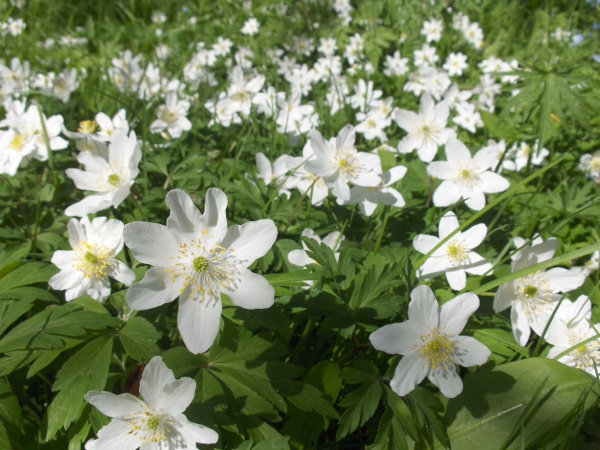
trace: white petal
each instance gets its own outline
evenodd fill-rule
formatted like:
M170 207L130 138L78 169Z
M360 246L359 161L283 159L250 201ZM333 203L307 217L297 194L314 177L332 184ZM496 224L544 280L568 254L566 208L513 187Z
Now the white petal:
M336 148L340 150L344 150L345 149L354 147L355 137L355 128L351 125L346 125L338 134L336 141Z
M72 217L82 217L88 214L91 214L108 208L112 206L112 200L114 193L112 192L108 192L104 193L91 195L76 203L68 207L65 211L65 215Z
M222 308L220 298L211 298L207 297L202 301L198 298L181 297L179 302L178 323L178 327L182 337L189 351L195 354L206 352L212 345L219 331L220 319Z
M508 189L510 185L509 181L500 175L493 172L487 171L480 174L480 185L483 192L488 193L497 193L502 192Z
M401 109L396 109L393 114L393 118L399 126L408 132L412 129L415 122L419 120L419 116L415 112L407 110Z
M293 264L297 266L304 267L309 264L313 262L313 261L307 254L305 250L296 249L298 250L293 250L288 253L288 259L292 265Z
M514 285L513 281L508 283L505 283L499 287L495 295L493 305L494 311L498 313L510 307L516 298L516 293L514 289Z
M205 426L190 422L184 417L180 416L175 424L175 427L179 432L188 442L188 446L196 443L205 444L212 444L217 442L219 437L215 431Z
M402 139L398 144L397 148L399 153L409 153L411 152L420 146L421 140L414 136L409 134Z
M469 336L457 336L453 339L458 342L459 350L455 356L457 362L462 366L467 367L485 364L491 354L489 348L474 338Z
M446 180L451 179L454 173L453 166L449 163L445 161L432 161L427 167L427 173L432 176L439 179Z
M226 210L228 202L227 198L224 192L216 188L209 188L205 198L205 211L199 224L196 229L196 233L203 232L208 229L208 235L214 235L215 240L220 240L225 234L227 230L227 225Z
M112 269L108 275L113 278L125 285L129 286L135 281L136 277L135 273L130 269L122 262L118 260L113 260L111 265Z
M523 310L520 302L516 302L512 305L511 314L511 320L513 331L514 336L516 340L520 345L524 347L527 343L531 332L529 322Z
M103 181L101 176L97 174L91 172L73 168L66 169L66 175L72 179L78 189L83 190L87 190L100 192L105 190L100 188L99 187Z
M174 282L170 280L170 276L163 267L154 267L147 271L143 280L131 286L127 292L126 297L129 307L134 310L145 310L157 307L174 300L180 293L182 282L181 278Z
M466 284L466 272L461 268L459 269L455 268L451 268L445 272L446 278L452 290L459 291L465 288Z
M131 425L128 426L127 422L119 419L114 419L99 431L97 440L90 440L85 445L85 450L134 450L139 448L140 444L139 437L132 433L128 433L133 429Z
M125 225L123 233L125 244L132 250L133 254L138 261L155 266L168 266L170 263L169 257L177 254L179 246L175 239L166 226L158 224L146 222L133 222Z
M233 255L247 267L257 259L265 255L273 245L277 237L278 231L273 221L268 219L254 221L248 222L242 225L236 225L229 227L226 234L221 243L228 251L233 251Z
M477 224L469 229L462 232L462 239L470 246L468 247L472 249L478 246L485 238L487 234L487 226L484 224Z
M469 252L469 257L470 263L463 266L464 270L468 273L478 275L482 275L490 271L494 267L489 263L482 257L478 254L474 252Z
M175 416L184 412L192 402L195 394L196 383L192 378L184 377L168 384L161 390L159 400L158 398L157 408L161 408L170 415Z
M409 393L425 378L429 370L429 366L428 362L420 358L417 353L410 353L402 358L396 369L393 377L390 382L390 386L394 392L401 396L407 395Z
M439 306L431 288L425 285L419 285L410 294L411 300L409 304L408 315L411 322L414 326L424 330L428 328L432 329L438 326L439 314Z
M188 236L195 237L196 232L196 228L202 219L202 215L198 209L194 204L190 196L182 190L178 189L174 189L169 192L166 197L166 202L171 211L167 221L167 227L171 233L175 236L182 234ZM189 239L183 238L184 242ZM207 194L207 204L208 202L208 192Z
M453 398L459 395L463 389L463 384L461 379L456 372L456 366L452 365L445 370L446 371L440 369L432 372L427 375L431 382L439 388L442 394L449 398Z
M585 281L586 277L583 273L579 273L574 271L562 268L554 268L549 270L545 274L546 278L549 280L553 289L560 292L568 292L576 289L582 285Z
M448 211L440 220L439 227L439 236L441 240L442 240L454 232L460 226L455 214L451 211Z
M446 153L448 162L455 166L458 164L466 163L470 163L472 159L471 154L469 150L464 143L457 139L448 139L448 141L446 144Z
M441 240L437 237L429 235L417 235L413 241L413 245L416 250L423 254L426 254L433 249Z
M374 348L380 351L392 354L405 355L412 352L414 346L420 343L420 334L416 332L409 322L398 323L386 325L371 333L369 339Z
M166 365L160 356L154 356L145 367L141 378L139 390L145 401L150 405L156 407L165 407L160 401L162 392L165 387L176 381L173 372Z
M256 274L245 268L240 268L239 277L234 285L228 285L222 292L229 296L234 304L245 309L263 309L268 308L274 304L274 289L263 276Z
M479 307L480 302L477 295L470 293L466 293L458 296L442 305L440 315L440 327L444 327L449 334L456 336L463 330L470 317Z
M477 191L473 190L467 195L463 194L463 198L465 198L465 203L469 208L474 210L479 211L485 207L486 201L485 196L482 191Z
M68 268L63 270L51 277L48 282L52 289L57 290L66 290L74 287L75 286L80 285L83 280L84 276L82 273L72 268Z
M127 393L118 395L109 392L89 391L84 397L87 402L94 406L105 415L112 418L123 418L136 412L145 409L145 403L132 395Z
M433 202L435 206L442 207L448 206L453 204L457 202L462 197L461 193L459 189L454 182L450 181L445 181L435 190L433 197Z

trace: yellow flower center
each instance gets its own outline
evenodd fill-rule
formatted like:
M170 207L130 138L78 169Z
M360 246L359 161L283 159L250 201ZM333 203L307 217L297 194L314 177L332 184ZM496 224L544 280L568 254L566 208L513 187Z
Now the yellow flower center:
M86 241L81 241L78 246L74 249L75 255L73 259L72 267L81 272L89 279L99 279L108 276L108 272L111 268L112 258L112 252L105 246L101 246L95 243L90 243Z
M21 134L18 134L14 136L9 145L9 149L16 151L21 151L23 148L25 141L25 136Z
M193 264L194 269L198 272L206 272L209 266L209 262L206 258L202 257L198 257L194 259Z
M446 247L446 253L448 258L453 265L460 265L469 262L468 249L463 242L459 239L454 239L449 241Z
M86 120L80 122L80 127L78 128L78 132L88 134L92 134L97 131L98 125L94 120Z
M536 286L530 285L524 286L523 293L525 297L530 299L536 297L539 291L539 290Z
M142 447L146 444L151 443L169 442L169 437L167 436L173 432L172 427L175 423L161 411L157 411L147 406L145 411L138 411L125 417L130 418L124 424L131 426L127 434L132 434L138 438L139 443Z
M454 356L458 347L457 343L451 339L451 336L445 333L438 326L429 333L421 336L422 345L419 349L419 352L422 358L428 360L431 368L434 371L440 368L446 372L454 360Z

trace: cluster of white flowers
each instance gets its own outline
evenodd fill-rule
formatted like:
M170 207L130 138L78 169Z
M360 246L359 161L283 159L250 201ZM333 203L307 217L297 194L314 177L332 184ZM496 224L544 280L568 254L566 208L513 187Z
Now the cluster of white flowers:
M20 18L16 19L10 17L4 22L0 22L0 36L6 36L7 34L14 37L21 35L26 26L25 22Z

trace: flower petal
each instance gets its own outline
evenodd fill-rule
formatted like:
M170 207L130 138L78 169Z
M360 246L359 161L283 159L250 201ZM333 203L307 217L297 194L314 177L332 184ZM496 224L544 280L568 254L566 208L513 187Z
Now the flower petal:
M228 285L222 292L229 296L234 304L245 309L263 309L268 308L274 304L274 289L263 276L256 274L245 268L240 268L239 278L235 280L235 284Z
M140 445L139 436L130 432L134 426L127 426L128 422L118 419L114 419L107 425L98 431L98 439L88 441L85 445L85 450L133 450L138 449Z
M134 310L145 310L157 307L174 300L181 292L182 280L178 279L173 282L170 277L170 274L166 272L165 268L159 267L154 267L147 271L143 280L131 286L127 292L126 297L129 307Z
M466 293L458 296L442 305L440 313L440 327L444 327L449 334L456 336L463 330L471 315L479 308L480 302L478 296L472 293Z
M433 329L433 328L438 326L439 312L439 306L431 288L425 285L419 285L410 294L411 300L409 304L408 314L410 322L419 329L427 330L429 328Z
M369 339L375 349L391 354L407 355L412 352L415 345L420 343L420 334L416 333L413 326L407 321L402 323L398 323L386 325L371 333Z
M155 266L168 266L171 262L169 257L176 255L179 249L179 245L166 226L158 224L146 222L132 222L124 226L123 235L125 244L132 250L133 254L138 261Z
M435 371L432 371L427 375L431 382L439 388L442 394L449 398L453 398L459 395L463 389L463 384L461 379L457 374L455 366L451 365L445 370L439 369Z
M219 331L221 313L222 309L220 298L211 298L207 297L202 300L182 295L179 302L178 323L178 327L182 337L189 351L195 354L206 352L213 344Z
M194 448L196 443L205 444L212 444L217 442L219 437L216 431L202 425L190 422L184 417L180 416L174 426L187 442L189 448Z
M188 377L184 377L168 384L161 390L157 405L156 403L157 408L161 408L170 415L175 416L183 413L193 401L195 393L196 383L194 380Z
M229 227L225 236L221 242L221 246L233 252L234 256L247 267L257 259L265 255L273 245L277 237L278 231L273 221L269 219L264 219L248 222L242 225L236 225Z
M160 401L161 394L165 387L176 381L173 372L166 365L160 356L154 356L145 367L142 376L140 383L140 393L148 404L154 407L164 407Z
M94 406L105 415L112 418L119 418L123 419L127 416L133 414L137 411L144 410L146 406L145 403L132 395L127 393L118 395L109 392L99 391L90 391L83 396L87 402Z
M457 336L453 339L458 343L459 349L455 354L456 362L462 366L467 367L485 364L491 354L491 352L489 348L474 338L469 336Z
M402 358L395 370L394 376L390 382L390 388L400 396L404 396L411 392L425 377L429 370L429 364L419 357L418 353L410 353Z

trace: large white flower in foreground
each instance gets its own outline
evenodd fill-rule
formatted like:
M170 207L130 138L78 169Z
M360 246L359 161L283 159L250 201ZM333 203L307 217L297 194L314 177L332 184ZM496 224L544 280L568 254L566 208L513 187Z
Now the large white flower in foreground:
M525 346L530 336L530 329L541 336L544 329L561 297L559 293L571 291L581 286L585 280L585 275L576 271L563 268L553 268L546 271L536 271L500 286L495 295L493 307L497 313L511 307L511 319L514 337L521 346ZM536 240L537 244L519 251L511 264L512 272L549 260L554 256L558 246L558 241L554 238L544 241Z
M600 338L597 337L600 332L600 324L591 325L592 311L592 305L588 296L582 295L574 302L565 299L559 306L545 335L546 341L553 345L548 354L547 358L554 358L565 351L578 345L580 346L560 358L559 361L567 365L581 369L597 377L600 375ZM580 344L585 340L596 337L597 338L584 344Z
M324 179L328 186L332 187L333 194L342 201L348 201L351 196L349 182L359 186L376 186L380 183L381 163L378 155L362 152L358 152L354 145L355 139L355 130L353 126L347 125L339 133L337 137L326 141L316 129L310 132L311 146L316 158L306 162L305 167L306 171Z
M435 105L434 101L429 93L424 93L421 98L420 106L420 110L418 114L412 111L400 109L396 109L393 114L393 118L399 126L409 133L398 143L398 151L401 153L409 153L416 149L420 159L425 162L429 162L433 160L438 150L438 146L443 145L451 138L457 137L455 131L446 127L449 114L449 107L448 102L443 101Z
M132 450L140 448L144 450L155 450L196 449L198 444L212 444L218 442L218 434L212 429L189 421L183 413L191 403L194 397L196 384L193 379L186 377L176 380L173 373L164 363L160 357L156 356L145 366L140 383L140 392L144 400L139 399L128 393L117 395L109 392L91 391L85 395L85 400L113 420L99 431L98 438L87 442L85 446L85 450Z
M212 345L218 333L222 308L220 293L228 295L234 304L246 309L261 309L270 307L274 302L274 289L265 278L248 270L247 267L269 250L277 237L277 228L272 220L265 219L227 227L225 212L228 199L220 189L212 188L207 191L205 202L205 213L201 214L187 193L181 190L172 190L167 194L166 201L171 211L166 226L144 222L133 222L125 226L124 235L125 242L139 261L152 265L141 282L135 284L127 291L127 300L130 307L135 310L152 309L179 297L178 326L185 344L192 353L206 352Z
M417 274L420 280L428 280L444 273L452 289L459 291L466 287L466 273L482 275L492 269L492 265L472 249L478 246L486 236L487 228L485 224L477 224L469 229L455 234L431 255L420 268ZM439 226L439 238L428 235L419 235L414 238L413 245L420 253L426 254L459 227L459 222L453 212L448 212L441 218Z
M472 157L468 148L458 139L449 139L446 145L446 153L448 161L435 161L430 163L426 171L432 176L444 180L433 194L433 201L436 206L441 207L451 206L463 197L467 206L474 210L482 210L486 203L485 194L502 192L509 188L510 183L503 177L488 169L496 166L498 162L497 149L490 147L483 148Z
M123 223L115 219L108 220L104 217L97 217L91 223L87 217L82 217L81 222L76 219L71 219L68 224L69 242L73 250L69 251L57 250L51 260L61 271L49 280L49 285L56 290L65 290L65 299L69 301L86 294L98 301L102 301L110 294L111 290L109 276L128 286L135 281L135 274L122 262L114 258L123 249Z
M64 211L67 216L82 216L103 210L112 206L116 208L125 200L130 193L130 189L139 172L138 165L142 156L139 144L133 131L128 135L126 130L119 128L112 134L110 144L108 148L108 159L88 151L81 152L78 156L78 161L84 165L84 170L72 168L66 170L66 175L72 178L77 188L83 190L94 191L95 193L70 206Z
M487 347L472 337L459 335L465 326L469 318L479 308L479 299L475 294L467 293L458 296L439 307L432 291L428 286L420 285L412 291L408 312L409 320L402 323L386 325L371 334L369 338L375 349L392 354L404 355L397 367L390 383L392 390L401 396L408 395L426 376L446 397L453 398L460 394L463 388L462 381L456 371L456 363L466 367L484 364L491 353Z

